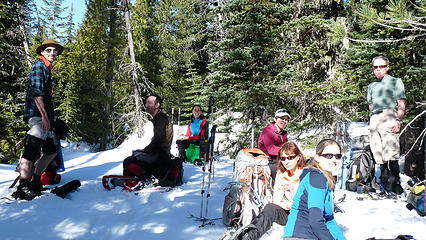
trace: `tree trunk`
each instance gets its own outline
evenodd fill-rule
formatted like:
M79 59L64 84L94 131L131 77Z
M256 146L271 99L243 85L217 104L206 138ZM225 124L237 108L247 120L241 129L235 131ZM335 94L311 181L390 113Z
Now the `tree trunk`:
M22 35L24 48L26 61L30 69L32 64L31 60L31 56L28 44L28 42L25 31L24 22L23 22L21 17L22 9L22 5L18 3L15 4L17 4L17 8L19 12L17 15L18 16L19 28Z
M142 107L143 109L143 102L141 96L141 87L138 81L139 76L138 75L137 62L136 64L134 49L130 19L130 9L128 4L128 0L122 0L122 6L124 11L126 24L126 28L128 39L128 47L130 56L131 64L131 70L133 86L134 93L135 109L135 113L134 119L137 132L138 136L141 137L143 132L142 127L143 129L143 123L144 121Z

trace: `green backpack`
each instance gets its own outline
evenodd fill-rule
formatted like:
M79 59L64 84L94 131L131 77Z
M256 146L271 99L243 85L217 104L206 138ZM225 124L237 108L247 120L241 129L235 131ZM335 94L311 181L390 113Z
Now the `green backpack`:
M194 163L195 160L200 158L200 145L190 144L186 151L186 157L189 162Z

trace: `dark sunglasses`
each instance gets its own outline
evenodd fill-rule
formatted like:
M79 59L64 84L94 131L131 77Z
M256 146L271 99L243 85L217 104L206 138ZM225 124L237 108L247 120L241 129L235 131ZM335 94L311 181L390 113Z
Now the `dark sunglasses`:
M284 157L280 157L280 160L283 161L288 160L292 160L296 158L297 156L298 155L294 155L292 156Z
M381 65L377 66L373 66L374 69L381 68L379 69L383 69L387 67L387 65Z
M57 49L46 49L44 50L48 53L51 53L53 50L53 53L57 54L58 53Z
M327 159L332 159L333 157L338 160L342 158L343 155L341 154L322 154L319 156L321 156Z

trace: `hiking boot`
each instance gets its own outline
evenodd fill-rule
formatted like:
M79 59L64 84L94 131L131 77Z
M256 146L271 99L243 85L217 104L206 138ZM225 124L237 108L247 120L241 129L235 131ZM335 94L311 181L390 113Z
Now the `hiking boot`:
M47 190L47 188L44 188L42 183L41 180L41 176L35 175L33 175L31 182L31 184L34 190L37 191L41 192Z
M17 189L13 194L12 192L12 197L16 199L20 199L29 201L33 199L38 196L42 195L41 191L36 187L35 188L33 184L31 181L27 180L21 179L20 183L17 188Z
M258 239L254 237L254 231L256 228L256 226L252 224L248 224L248 225L241 227L232 235L231 239L234 240L241 240Z
M194 161L194 165L201 166L203 165L203 159L195 159Z
M385 190L389 192L392 192L398 195L402 194L404 192L403 189L400 184L399 169L398 161L397 160L393 160L388 162L389 164L389 174L390 176L386 184L385 185Z

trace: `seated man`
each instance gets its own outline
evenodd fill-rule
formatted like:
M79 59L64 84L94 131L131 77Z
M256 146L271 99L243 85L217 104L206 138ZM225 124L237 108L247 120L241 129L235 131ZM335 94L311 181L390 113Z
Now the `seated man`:
M271 175L274 180L277 172L277 166L279 161L277 160L278 152L280 148L284 143L288 141L287 136L287 132L285 129L291 118L287 110L285 109L278 109L275 113L274 118L274 122L264 128L261 133L259 137L258 144L258 148L268 155L270 157L269 164L271 171Z
M143 181L150 179L152 175L159 180L160 185L167 186L175 186L177 178L181 168L178 167L179 163L176 163L171 157L170 151L173 135L173 126L167 115L161 111L162 99L157 95L150 95L146 101L146 108L148 113L152 115L152 120L154 128L154 135L150 142L143 150L134 150L132 156L126 158L123 163L123 175L126 176L136 177Z

